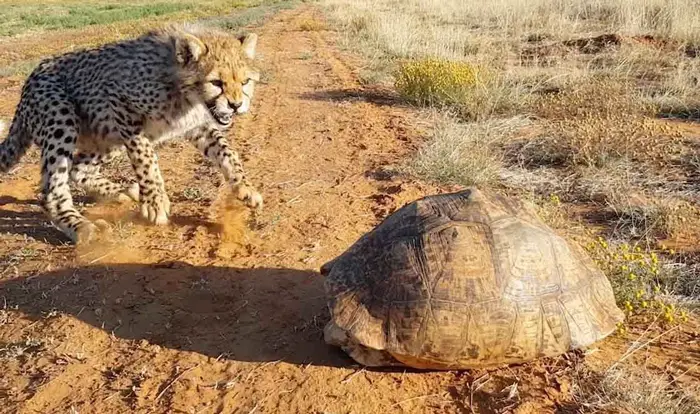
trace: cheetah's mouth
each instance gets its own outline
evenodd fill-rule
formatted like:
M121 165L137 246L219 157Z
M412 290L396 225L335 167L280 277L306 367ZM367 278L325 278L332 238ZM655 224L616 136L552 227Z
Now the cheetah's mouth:
M210 112L212 116L217 122L223 126L227 126L231 124L232 120L233 120L234 112L227 113L223 113L219 111L214 107L210 107Z

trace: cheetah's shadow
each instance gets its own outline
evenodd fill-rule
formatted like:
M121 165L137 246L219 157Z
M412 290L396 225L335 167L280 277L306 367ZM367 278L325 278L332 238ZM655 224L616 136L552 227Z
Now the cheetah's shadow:
M34 239L43 241L52 245L61 245L66 244L69 240L57 229L52 226L36 200L21 200L11 196L2 196L0 199L0 234L4 234L25 235ZM11 204L21 206L21 211L14 210L4 207Z

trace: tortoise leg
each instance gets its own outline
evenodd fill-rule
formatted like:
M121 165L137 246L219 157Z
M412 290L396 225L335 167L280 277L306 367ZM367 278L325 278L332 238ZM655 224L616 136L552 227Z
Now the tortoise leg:
M377 367L404 366L384 350L373 349L357 343L349 338L345 331L340 328L331 320L324 329L324 338L325 342L331 345L340 347L346 353L354 360L360 364L369 367Z

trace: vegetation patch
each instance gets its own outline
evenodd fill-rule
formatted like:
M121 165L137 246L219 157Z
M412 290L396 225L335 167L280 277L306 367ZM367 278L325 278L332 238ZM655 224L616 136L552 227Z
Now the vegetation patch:
M475 89L484 83L482 71L473 65L465 62L450 61L443 59L423 59L404 63L400 66L397 72L395 85L399 93L407 99L421 105L437 105L460 106L473 94Z
M659 318L666 324L671 324L688 321L688 310L673 303L672 297L676 294L677 283L682 277L678 266L668 259L674 256L676 252L662 247L661 251L645 250L638 246L632 246L626 243L620 243L610 242L600 237L596 240L586 245L586 249L594 259L596 263L607 275L612 285L618 306L626 312L628 316L637 315L649 316L654 319ZM626 329L621 326L621 330Z
M465 124L456 122L449 116L441 116L434 127L431 137L412 159L408 163L405 170L416 177L429 181L444 184L455 184L467 186L489 186L498 180L502 164L498 152L494 150L496 144L506 139L514 130L528 122L521 118L515 118L504 120Z
M577 406L577 413L634 413L657 414L700 414L700 401L689 392L675 385L675 379L671 380L667 376L654 373L643 369L635 370L618 366L601 372L597 372L582 366L576 373L572 385L573 396Z
M103 4L86 3L70 4L36 5L12 4L3 6L3 10L0 14L1 19L0 28L0 35L4 36L17 34L29 30L46 30L69 29L93 25L108 24L128 20L135 20L153 16L160 16L186 10L194 7L195 3L181 1L171 2L162 2L123 2Z
M96 2L83 0L64 2L42 2L37 0L17 1L0 1L0 36L15 35L30 31L48 31L64 29L74 29L88 26L105 25L121 22L165 17L177 20L190 20L215 15L224 18L234 9L244 8L257 9L249 15L266 14L257 7L275 7L291 2L287 0L237 0L233 1L211 0L197 2L185 0L164 1L160 0L154 1L141 0Z

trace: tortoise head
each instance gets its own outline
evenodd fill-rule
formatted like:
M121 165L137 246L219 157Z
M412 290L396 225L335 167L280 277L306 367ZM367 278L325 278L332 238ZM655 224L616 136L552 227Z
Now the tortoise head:
M325 277L331 272L332 268L337 262L337 258L328 262L321 266L320 271L321 275Z

